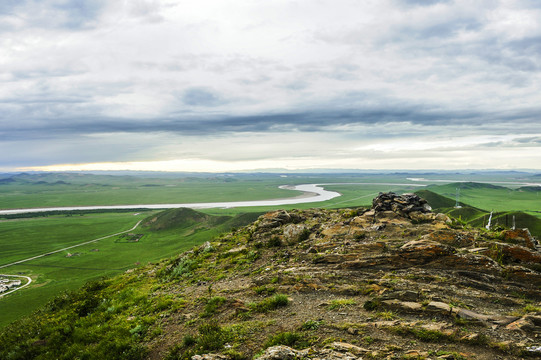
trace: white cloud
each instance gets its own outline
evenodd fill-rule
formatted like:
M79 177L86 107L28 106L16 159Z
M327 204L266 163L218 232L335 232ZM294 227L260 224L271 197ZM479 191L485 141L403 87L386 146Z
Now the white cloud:
M0 162L0 167L90 162L183 160L196 153L195 161L221 161L233 164L280 163L298 166L400 167L406 163L442 166L446 151L453 152L453 165L475 166L478 157L458 154L463 149L483 155L488 143L499 144L495 151L508 162L494 162L494 166L515 166L508 154L519 155L530 168L541 168L540 160L529 155L512 140L539 132L541 68L540 23L541 9L526 1L394 1L360 2L351 0L297 1L190 1L148 0L105 2L49 1L21 1L15 6L0 7L1 22L0 95L0 149L20 149L17 155ZM539 143L530 145L537 151Z

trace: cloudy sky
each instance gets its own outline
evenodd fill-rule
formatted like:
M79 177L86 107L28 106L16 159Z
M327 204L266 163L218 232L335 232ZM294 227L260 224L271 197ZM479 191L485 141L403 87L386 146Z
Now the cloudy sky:
M541 1L532 0L459 0L453 1L401 0L1 0L0 11L0 170L134 169L188 171L220 171L279 168L290 169L336 168L349 169L541 169Z

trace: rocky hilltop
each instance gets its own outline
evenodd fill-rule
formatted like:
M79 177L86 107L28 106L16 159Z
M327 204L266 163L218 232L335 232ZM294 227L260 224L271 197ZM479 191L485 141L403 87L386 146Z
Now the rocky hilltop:
M117 358L184 359L284 359L517 359L541 356L541 254L538 243L526 229L490 231L483 229L467 228L443 214L433 213L426 201L413 194L384 193L375 198L370 209L279 211L267 213L250 225L208 242L174 259L131 271L120 278L98 283L91 292L87 289L53 308L56 313L78 311L79 318L110 318L108 327L123 326L131 336ZM41 332L18 349L41 354L51 350L53 335ZM122 300L129 291L136 292L140 300ZM98 337L94 341L96 350L107 340ZM96 298L95 302L82 307L89 298Z

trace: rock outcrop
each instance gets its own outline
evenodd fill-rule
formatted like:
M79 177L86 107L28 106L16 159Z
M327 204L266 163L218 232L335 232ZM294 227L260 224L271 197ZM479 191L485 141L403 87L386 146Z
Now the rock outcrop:
M255 340L247 345L232 345L251 357L264 341L284 345L269 346L260 353L259 359L469 359L518 359L539 354L541 335L541 257L536 240L525 230L488 231L484 229L465 229L455 224L445 215L432 212L426 201L413 194L379 193L370 209L276 211L263 215L255 223L211 245L222 254L204 260L214 265L199 275L208 277L218 267L242 267L242 275L238 272L224 280L212 282L213 290L226 297L235 296L216 318L227 324L238 324L241 318L261 325L251 333ZM264 315L254 312L253 304L276 293L286 294L290 302L284 310ZM199 285L186 288L191 297L205 296L205 289ZM192 359L224 359L228 352L212 355L198 355ZM179 330L191 332L189 325ZM251 257L249 261L242 260L242 256ZM195 305L191 312L201 311Z

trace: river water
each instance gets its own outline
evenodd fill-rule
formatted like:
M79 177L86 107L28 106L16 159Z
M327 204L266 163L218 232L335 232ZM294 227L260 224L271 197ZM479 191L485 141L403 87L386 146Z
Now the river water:
M279 187L283 189L300 191L305 194L296 197L281 199L246 201L220 202L196 203L158 204L113 205L111 206L85 206L63 207L36 208L0 210L0 215L28 213L35 212L59 211L80 210L137 209L160 209L183 208L201 209L208 208L256 207L257 206L275 206L308 203L319 202L326 201L341 196L340 193L326 190L317 184L305 184L303 185L290 186L284 185Z

